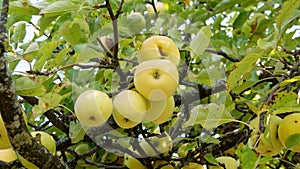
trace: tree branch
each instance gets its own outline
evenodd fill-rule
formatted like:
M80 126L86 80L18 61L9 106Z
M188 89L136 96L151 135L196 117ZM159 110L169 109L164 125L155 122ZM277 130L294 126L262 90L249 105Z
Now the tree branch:
M228 55L224 52L220 50L216 51L211 49L207 49L204 51L215 54L220 55L232 62L239 62L240 60L236 58L233 58Z

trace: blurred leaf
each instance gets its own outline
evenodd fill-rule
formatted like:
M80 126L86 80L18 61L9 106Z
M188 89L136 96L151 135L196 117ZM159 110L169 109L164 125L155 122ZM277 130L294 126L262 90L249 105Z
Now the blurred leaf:
M31 18L31 16L29 15L25 15L16 13L12 13L8 18L7 23L7 28L11 27L12 25L20 21L23 21L30 22Z
M240 161L240 166L241 168L250 169L255 169L257 165L257 162L259 159L258 155L251 149L247 146L249 145L243 145L238 148L236 152L239 157Z
M14 1L10 2L9 7L9 14L13 14L30 15L36 15L38 14L40 10L38 8L34 7L30 4L30 1L26 0L20 0L18 1Z
M59 43L58 41L54 41L52 42L45 42L41 47L38 53L38 57L36 63L34 64L34 68L39 71L42 70L43 67L49 58L51 58L53 53L54 49L56 49L56 48Z
M46 89L42 84L45 79L45 78L34 77L22 76L24 77L20 77L15 80L15 86L17 94L21 96L41 96L45 94Z
M39 14L45 17L52 17L64 14L64 13L76 10L78 10L79 6L79 4L75 4L74 2L68 0L64 0L62 1L55 1L47 6L43 9L41 10Z
M299 11L294 11L299 8L300 2L299 0L288 0L290 1L285 1L281 10L280 11L279 15L276 18L276 22L277 26L281 31L284 28L283 25L285 21L290 20L288 19L292 16L294 12L297 12L299 16Z
M219 166L219 163L211 153L207 153L209 154L205 154L204 157L209 163L214 164Z
M24 22L18 22L15 26L12 37L11 38L12 41L16 43L21 42L23 42L24 38L26 34L26 26Z
M281 88L282 87L288 84L295 82L300 81L300 76L296 76L290 79L285 80L280 83Z
M222 124L230 122L234 119L228 111L226 110L225 105L221 104L220 105L213 103L211 103L207 105L199 105L195 107L191 110L191 112L189 120L184 123L183 126L184 127L192 126L196 124L201 124L203 128L207 129L211 129L216 127Z
M29 62L31 62L34 58L35 57L37 56L39 50L39 46L37 42L32 42L27 48L22 55L25 60Z
M193 38L190 44L190 48L192 52L194 52L197 56L202 54L208 46L210 41L210 36L211 38L212 33L209 27L208 26L204 26L204 28L203 26L194 38Z
M85 132L80 123L78 122L71 121L69 127L69 136L71 140L72 143L77 143L81 141L81 139L82 141L85 135Z
M287 149L291 148L299 144L300 140L300 134L292 134L294 135L290 135L285 142L285 145Z

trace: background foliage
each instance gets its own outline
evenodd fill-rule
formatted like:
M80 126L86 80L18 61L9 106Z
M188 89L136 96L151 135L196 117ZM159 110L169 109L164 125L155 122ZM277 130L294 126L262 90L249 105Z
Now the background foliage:
M57 156L71 167L78 167L84 163L91 168L103 167L118 168L123 167L123 157L113 154L97 145L87 136L74 115L74 101L82 91L93 88L100 90L111 95L128 86L132 76L130 70L137 64L136 57L139 47L146 38L158 34L167 36L174 40L180 50L181 62L179 68L181 75L180 88L175 95L176 109L172 118L167 122L158 126L152 124L142 124L148 128L137 127L127 130L118 129L113 120L109 122L114 128L129 136L136 137L140 134L151 135L157 127L162 131L177 131L172 135L175 143L170 153L139 160L148 167L155 161L163 159L178 167L192 161L209 165L216 164L215 158L222 155L229 155L240 161L241 168L294 168L300 163L299 154L286 149L274 156L261 156L248 144L251 128L247 124L258 115L262 120L272 113L283 117L287 114L300 111L299 101L300 59L299 19L300 13L298 0L268 0L264 1L252 0L184 0L180 1L162 0L167 8L166 12L151 16L146 11L153 1L133 0L120 1L116 0L56 1L47 0L35 2L22 0L10 2L7 26L9 41L7 57L15 86L22 108L27 114L29 131L42 130L52 134L57 143ZM126 16L133 11L140 12L145 15L147 25L140 34L132 34L129 29L131 25L126 22ZM111 38L112 51L105 51L98 42L101 37ZM178 148L184 143L188 143L186 150L189 154L179 159L176 154ZM74 150L81 144L87 144L90 150L83 154L77 154ZM29 70L17 69L20 65L26 66ZM262 122L259 129L262 134L265 126ZM94 160L88 159L93 154Z

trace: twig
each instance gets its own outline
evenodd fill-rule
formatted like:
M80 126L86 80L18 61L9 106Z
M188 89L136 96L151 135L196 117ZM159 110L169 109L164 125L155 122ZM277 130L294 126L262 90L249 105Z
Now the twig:
M224 52L220 50L216 51L211 49L206 49L205 52L207 52L215 54L220 55L232 62L239 62L240 60L236 58L233 58L228 55Z

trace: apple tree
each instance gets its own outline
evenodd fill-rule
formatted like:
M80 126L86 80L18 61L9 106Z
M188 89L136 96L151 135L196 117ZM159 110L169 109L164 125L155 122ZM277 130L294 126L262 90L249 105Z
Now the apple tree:
M53 169L72 168L186 168L225 168L229 169L242 168L300 168L300 31L300 0L255 1L251 0L106 0L62 0L58 1L44 0L1 0L0 39L0 168L49 168Z

